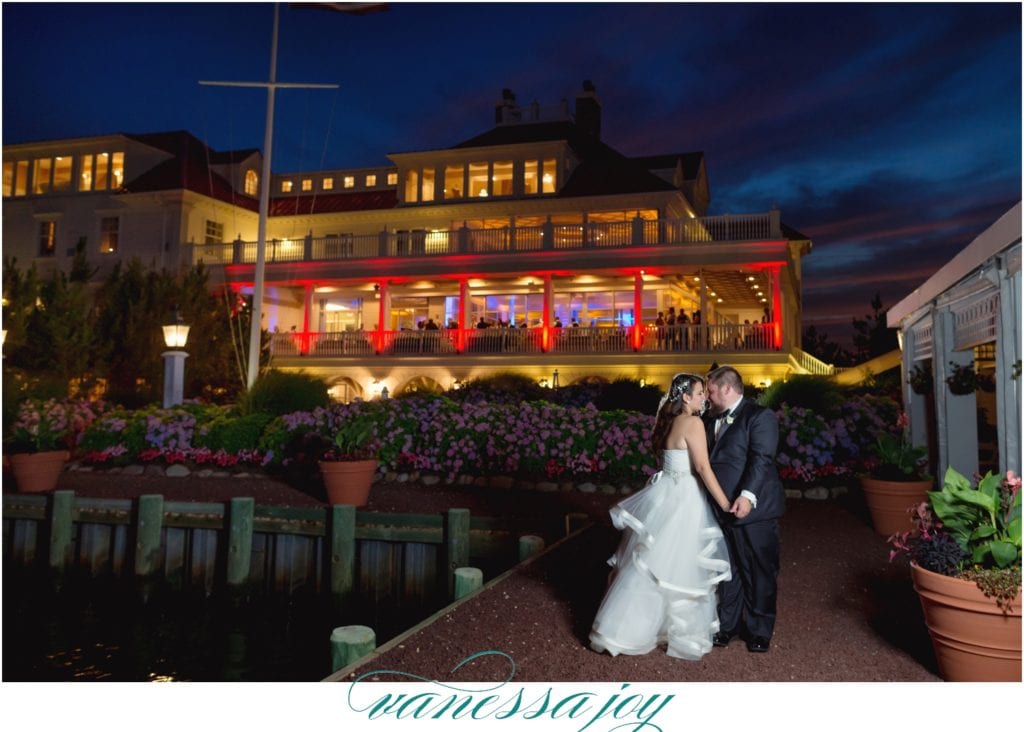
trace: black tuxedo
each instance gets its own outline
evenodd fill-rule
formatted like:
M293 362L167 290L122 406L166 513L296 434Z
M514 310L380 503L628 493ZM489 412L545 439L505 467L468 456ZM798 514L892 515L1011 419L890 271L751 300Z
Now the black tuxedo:
M723 423L716 441L714 437L716 417L708 416L705 421L711 466L726 496L734 502L745 489L756 496L757 505L744 519L718 512L729 550L733 579L720 585L718 614L721 630L733 634L746 630L749 636L772 637L776 613L776 578L779 570L778 519L784 512L784 493L775 463L778 440L778 422L773 412L745 398L733 411L731 424Z

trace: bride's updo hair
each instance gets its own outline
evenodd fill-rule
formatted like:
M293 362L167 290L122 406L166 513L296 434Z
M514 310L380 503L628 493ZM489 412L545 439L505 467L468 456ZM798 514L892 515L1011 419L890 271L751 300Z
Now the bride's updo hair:
M652 448L656 458L665 446L674 419L684 411L683 395L692 393L695 384L704 384L704 379L696 374L684 373L674 375L667 394L662 398L657 415L655 426L652 432Z

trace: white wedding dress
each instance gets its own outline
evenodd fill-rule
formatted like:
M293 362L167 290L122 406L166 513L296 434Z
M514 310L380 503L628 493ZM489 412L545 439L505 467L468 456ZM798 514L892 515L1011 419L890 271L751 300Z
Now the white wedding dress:
M610 511L613 524L625 532L616 552L607 562L614 567L610 586L599 608L589 637L591 648L615 654L643 655L666 642L668 656L697 661L712 649L712 637L719 628L716 606L716 584L730 578L728 551L721 530L713 514L706 491L691 470L688 451L684 449L663 450L663 469L651 477L644 489L618 503Z

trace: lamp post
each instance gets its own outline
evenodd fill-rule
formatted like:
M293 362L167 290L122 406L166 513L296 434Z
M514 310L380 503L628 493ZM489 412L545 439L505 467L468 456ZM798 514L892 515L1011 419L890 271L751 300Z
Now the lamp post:
M164 377L163 408L169 408L182 403L183 399L184 371L184 363L189 354L181 349L185 346L189 330L189 326L182 323L180 316L176 316L175 323L162 326L165 343L170 350L163 352L162 356L164 360Z

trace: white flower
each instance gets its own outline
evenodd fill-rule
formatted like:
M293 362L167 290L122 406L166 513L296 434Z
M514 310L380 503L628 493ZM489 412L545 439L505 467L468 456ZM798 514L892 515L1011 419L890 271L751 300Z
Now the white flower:
M725 421L727 425L732 425L735 419L735 418L731 413L726 416Z

